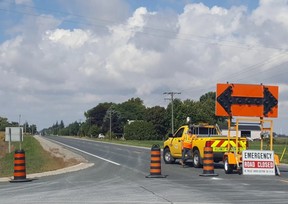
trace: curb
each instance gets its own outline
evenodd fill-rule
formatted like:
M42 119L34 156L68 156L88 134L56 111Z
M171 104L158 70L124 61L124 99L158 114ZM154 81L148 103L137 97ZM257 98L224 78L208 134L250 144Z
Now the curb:
M79 163L79 164L72 166L61 169L56 169L58 170L51 171L40 173L28 174L27 177L29 179L36 179L41 177L48 176L57 175L66 173L73 172L81 170L94 166L94 163ZM12 177L2 177L4 178L0 178L0 182L8 182L14 178Z

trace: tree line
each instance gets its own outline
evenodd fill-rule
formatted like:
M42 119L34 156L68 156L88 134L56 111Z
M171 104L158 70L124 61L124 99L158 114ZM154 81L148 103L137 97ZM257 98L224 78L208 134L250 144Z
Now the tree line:
M0 117L0 131L5 131L5 128L8 127L19 127L19 122L12 122L14 121L10 122L9 123L8 118L4 117ZM29 134L35 134L37 131L37 126L35 124L31 124L31 125L27 122L23 123L25 124L20 124L23 129L24 133Z
M99 103L98 105L88 110L84 113L85 121L76 121L66 126L65 126L63 121L57 122L50 127L42 130L43 134L63 135L80 136L97 137L100 133L104 134L108 138L124 138L128 140L136 139L139 140L161 140L166 134L171 133L172 127L171 125L172 121L172 101L168 104L166 108L160 106L146 107L141 99L137 97L118 104L110 102ZM217 123L222 125L225 121L226 117L219 117L215 116L215 102L216 92L208 92L200 97L198 101L187 99L183 101L177 98L173 100L174 127L177 128L186 123L186 119L189 115L193 123L198 123L203 122L213 124Z

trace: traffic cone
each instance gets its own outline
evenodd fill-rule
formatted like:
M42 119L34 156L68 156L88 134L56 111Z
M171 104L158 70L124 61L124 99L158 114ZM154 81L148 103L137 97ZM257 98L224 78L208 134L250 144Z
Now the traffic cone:
M164 178L167 176L161 174L161 153L160 146L158 145L152 145L151 152L150 172L150 175L146 176L146 178Z
M218 176L218 174L214 173L214 165L213 152L213 148L211 147L204 147L204 151L203 166L203 173L199 175L202 176L207 176L205 177L211 176L209 177L214 176Z
M25 151L23 150L15 150L14 159L14 179L9 181L12 182L25 182L32 181L32 179L27 179L26 177L26 173L25 156Z

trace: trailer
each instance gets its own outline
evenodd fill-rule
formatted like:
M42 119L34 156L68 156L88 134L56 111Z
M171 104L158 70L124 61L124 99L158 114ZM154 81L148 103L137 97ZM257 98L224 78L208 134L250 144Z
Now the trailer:
M274 151L273 150L273 120L263 119L261 116L260 119L256 118L237 118L235 123L233 126L232 121L232 117L229 117L228 121L228 151L224 153L223 159L224 165L224 170L226 174L230 174L234 172L235 171L239 173L240 174L242 174L242 150L239 146L239 124L246 122L253 123L256 125L260 125L261 130L260 145L260 151L264 151L264 138L267 137L269 138L269 142L267 145L266 150ZM279 157L278 155L274 153L274 157L275 171L276 175L280 175L280 172L278 168L279 163ZM235 140L234 140L236 144L232 147L230 144L231 138L235 138ZM231 130L235 130L236 134L235 137L231 136Z

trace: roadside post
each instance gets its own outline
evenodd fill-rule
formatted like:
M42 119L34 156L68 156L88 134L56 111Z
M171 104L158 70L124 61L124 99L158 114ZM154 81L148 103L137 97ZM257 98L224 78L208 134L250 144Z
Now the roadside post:
M11 153L11 128L9 128L9 153Z

